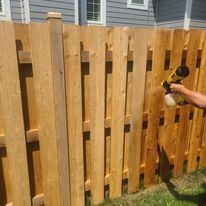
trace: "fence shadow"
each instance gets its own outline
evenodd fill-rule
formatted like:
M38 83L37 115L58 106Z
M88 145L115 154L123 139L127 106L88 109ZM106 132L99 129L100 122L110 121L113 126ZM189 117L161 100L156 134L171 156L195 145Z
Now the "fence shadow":
M168 181L166 182L165 183L169 191L177 200L181 201L194 203L198 205L199 206L205 206L206 204L206 189L204 193L202 193L194 195L180 194L177 190L177 189L173 183L169 181ZM205 190L206 188L206 183L204 183L201 185Z

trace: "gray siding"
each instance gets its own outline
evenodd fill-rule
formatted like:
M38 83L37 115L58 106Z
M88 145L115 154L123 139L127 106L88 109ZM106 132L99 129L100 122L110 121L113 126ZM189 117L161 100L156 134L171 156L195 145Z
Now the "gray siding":
M190 27L193 28L206 28L206 1L204 0L193 0L192 10L191 17L191 22Z
M74 0L30 0L30 15L31 21L42 21L46 20L46 16L47 12L59 12L62 14L63 20L63 21L73 23L75 22L75 9Z
M186 0L158 0L157 7L157 26L165 27L178 28L183 27L184 21L185 12L186 6Z
M22 20L21 7L20 0L10 0L11 12L11 16L12 20L21 22Z
M157 1L151 0L149 0L149 6L148 11L136 9L128 8L127 5L127 0L107 0L106 5L106 25L111 26L129 26L133 27L140 26L154 26L155 24L155 2Z
M172 21L157 23L157 25L155 26L159 27L164 28L183 28L184 24L184 20L180 20L176 21Z

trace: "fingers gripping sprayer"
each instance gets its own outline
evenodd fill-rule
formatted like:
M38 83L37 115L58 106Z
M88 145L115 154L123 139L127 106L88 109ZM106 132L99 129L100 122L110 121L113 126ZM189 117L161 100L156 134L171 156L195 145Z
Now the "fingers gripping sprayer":
M189 75L189 71L188 67L184 66L179 66L178 68L171 73L167 80L163 81L161 84L161 85L165 90L166 95L165 96L165 101L166 105L171 107L174 106L178 105L182 105L186 104L186 101L181 97L179 95L172 92L170 86L171 83L179 83L185 78Z

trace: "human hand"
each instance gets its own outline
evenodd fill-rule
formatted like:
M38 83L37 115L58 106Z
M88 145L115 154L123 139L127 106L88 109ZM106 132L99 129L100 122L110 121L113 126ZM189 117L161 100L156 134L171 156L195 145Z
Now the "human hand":
M170 89L171 87L172 92L180 94L184 93L186 89L184 85L180 84L177 84L173 83L170 85Z

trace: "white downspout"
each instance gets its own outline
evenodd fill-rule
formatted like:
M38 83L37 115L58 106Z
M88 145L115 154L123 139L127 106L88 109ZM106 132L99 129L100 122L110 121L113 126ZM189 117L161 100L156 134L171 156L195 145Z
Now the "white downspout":
M79 25L79 0L75 0L75 24L78 25Z
M156 0L156 6L155 13L156 11L155 20L155 29L157 26L157 17L158 13L157 15L158 9L158 0Z
M185 30L189 30L190 28L190 24L191 16L192 6L193 0L187 0L186 3L185 15L184 20L184 28Z
M22 23L29 23L30 21L30 13L29 4L29 0L20 0L21 9Z

